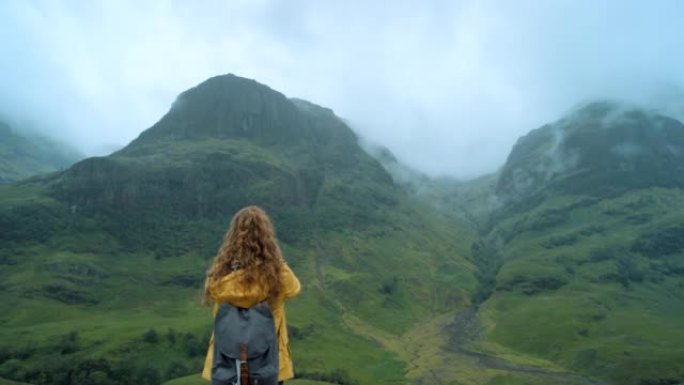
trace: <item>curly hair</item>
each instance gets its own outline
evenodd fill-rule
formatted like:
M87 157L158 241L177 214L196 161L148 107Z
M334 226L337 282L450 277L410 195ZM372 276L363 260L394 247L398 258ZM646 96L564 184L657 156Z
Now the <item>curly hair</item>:
M244 273L242 277L242 284L249 286L256 284L268 289L269 300L275 298L279 295L281 287L280 275L284 261L273 226L270 219L264 210L256 206L247 206L237 212L233 217L212 265L207 272L204 291L204 303L208 305L211 301L210 286L235 270L243 269Z

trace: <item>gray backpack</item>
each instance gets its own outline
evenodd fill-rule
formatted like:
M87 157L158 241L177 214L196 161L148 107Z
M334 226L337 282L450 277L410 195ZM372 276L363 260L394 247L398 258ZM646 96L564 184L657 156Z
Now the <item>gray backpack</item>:
M274 322L270 308L265 301L248 309L238 308L226 303L220 305L214 321L214 352L211 385L277 385L279 368L278 359L278 347Z

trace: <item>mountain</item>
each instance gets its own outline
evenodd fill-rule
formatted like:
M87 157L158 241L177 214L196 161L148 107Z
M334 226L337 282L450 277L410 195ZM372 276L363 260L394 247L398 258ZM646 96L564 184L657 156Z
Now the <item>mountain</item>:
M532 131L516 143L501 171L496 191L498 196L504 200L514 200L518 197L529 198L539 193L554 194L563 193L587 194L598 197L621 194L632 189L655 186L668 187L680 187L684 185L684 126L677 120L657 113L608 101L591 103L581 107L561 120Z
M680 326L684 323L684 183L684 126L677 120L649 111L616 103L598 102L580 108L557 122L532 131L518 141L500 172L491 195L500 202L494 206L483 232L482 243L473 249L475 261L479 261L478 319L484 328L480 351L491 351L490 342L518 353L546 359L562 367L615 384L677 384L684 380L684 335Z
M6 124L0 121L0 184L6 184L38 174L64 169L77 161L81 157L76 152L63 145L57 144L50 140L41 137L21 135Z
M405 382L411 360L393 342L430 319L470 305L470 292L475 285L474 265L466 259L475 233L463 222L451 220L403 191L377 161L362 150L353 131L330 110L302 100L292 99L252 80L226 74L208 80L181 94L166 115L123 149L109 156L85 159L62 171L0 188L1 299L0 310L0 377L32 383L156 383L200 371L211 325L210 310L199 305L199 295L204 275L235 210L249 204L259 204L272 215L287 259L303 283L303 294L287 306L297 376L345 384Z

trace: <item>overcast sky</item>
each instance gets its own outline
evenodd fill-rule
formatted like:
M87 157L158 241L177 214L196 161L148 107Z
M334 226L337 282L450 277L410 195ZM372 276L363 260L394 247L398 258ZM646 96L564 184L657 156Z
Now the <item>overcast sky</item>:
M255 79L291 97L303 98L332 109L366 139L386 146L407 164L434 175L445 174L465 178L497 170L517 138L532 129L558 118L577 104L599 98L618 98L684 115L684 1L575 0L495 1L325 1L321 0L239 1L47 1L1 0L0 9L0 115L15 125L49 132L93 156L125 144L158 120L180 92L214 75L230 73Z

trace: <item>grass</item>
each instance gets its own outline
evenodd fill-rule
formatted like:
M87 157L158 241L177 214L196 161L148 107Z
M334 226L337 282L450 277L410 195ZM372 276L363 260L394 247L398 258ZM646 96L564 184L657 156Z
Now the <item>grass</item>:
M70 333L77 331L74 352L58 353L72 362L105 359L113 365L122 363L125 357L152 367L164 378L174 365L181 363L185 372L200 371L206 346L201 344L211 326L210 312L199 303L201 278L209 262L209 257L190 252L161 259L149 251L126 252L117 238L99 230L96 218L84 232L58 231L44 242L14 246L13 263L1 269L0 314L0 346L14 354L28 352L22 363L24 372L41 371L51 354L59 351ZM291 339L296 370L306 376L327 375L341 369L350 379L363 384L406 384L407 357L393 347L380 343L372 334L386 335L386 341L398 340L401 335L433 315L442 313L455 305L467 305L468 291L475 283L470 273L473 269L459 253L467 248L468 237L457 242L449 239L452 230L438 214L425 212L408 217L419 203L407 200L400 202L399 212L387 210L385 221L396 224L389 229L383 225L369 226L362 230L320 231L314 240L321 247L303 247L310 241L304 237L295 244L283 243L285 254L304 285L303 294L288 304L288 320L291 327L307 331ZM6 201L18 207L33 207L37 190L15 191L6 187L0 194L17 199ZM153 328L159 336L159 343L145 343L143 335ZM197 348L190 356L183 339L188 332ZM178 335L175 345L166 338L170 329ZM383 291L383 282L397 282L393 289ZM437 229L429 234L417 231L424 227ZM174 281L174 277L197 277L193 279Z
M678 377L676 364L682 356L682 297L678 293L679 278L664 276L658 283L647 279L624 288L620 282L601 278L618 272L614 260L590 261L595 250L629 243L637 237L680 222L680 213L664 211L665 205L680 202L681 196L668 190L647 191L657 198L641 210L655 215L650 222L635 226L623 219L634 212L618 215L614 212L642 201L643 195L624 196L575 209L555 228L522 231L505 246L505 262L497 277L497 290L481 307L486 339L472 349L512 362L556 372L572 369L626 383L637 379ZM398 214L388 214L389 220L400 224L392 228L370 227L361 231L319 232L319 247L284 244L285 253L305 286L302 295L287 305L289 324L301 332L291 339L296 369L303 374L325 374L340 369L360 383L401 384L433 375L463 384L543 384L535 375L483 368L462 356L449 353L444 331L454 310L469 305L468 295L475 287L472 264L457 256L465 250L469 239L450 244L443 242L452 230L446 227L428 234L416 232L421 223L440 224L441 218L428 213L404 223ZM203 361L203 347L189 357L182 338L190 332L199 346L211 325L210 311L199 304L201 277L209 259L189 252L173 258L157 259L153 253L105 253L59 250L45 244L21 246L19 263L3 266L0 314L2 347L15 351L29 348L39 351L24 362L26 370L39 367L58 346L71 331L78 330L78 351L71 354L72 359L101 358L119 361L124 353L155 366L163 374L174 363L183 363L185 370L199 372ZM68 303L45 295L40 289L48 285L59 285L98 300L96 304ZM552 210L563 210L573 199L552 200L521 218L508 218L501 226L531 223ZM544 241L567 234L578 234L575 243L546 247ZM116 240L100 232L87 236L110 248L116 249ZM159 332L159 343L144 343L143 334L152 328ZM168 284L180 276L199 277L195 283ZM584 231L596 223L599 212L601 226L611 231ZM174 345L166 338L169 328L179 334ZM548 287L550 277L563 279L564 285ZM31 201L17 198L18 206ZM433 245L428 253L421 244ZM175 381L190 381L193 375ZM363 263L364 271L353 268ZM68 237L57 243L69 244Z
M682 275L663 275L661 265L666 259L650 259L630 251L629 246L637 238L684 221L684 213L670 209L684 202L681 190L654 188L629 193L570 210L562 222L545 227L520 231L505 248L506 261L497 278L497 290L483 307L487 339L524 354L545 358L563 367L612 380L622 384L635 384L642 380L679 378L684 374L678 367L684 355L684 335L680 326L684 321L684 296L678 294L682 285ZM522 229L551 212L561 212L579 198L565 197L547 201L532 211L507 219L501 227ZM569 244L545 245L549 237L562 237L572 233L574 238ZM629 260L635 273L625 273L621 268L620 260ZM628 219L636 216L650 220L636 223ZM549 282L563 282L560 286Z
M209 381L205 380L198 375L191 375L164 382L163 385L205 385L209 384ZM331 383L325 382L308 380L304 379L294 379L284 382L289 385L328 385Z
M552 213L560 213L581 198L554 198L524 215L504 219L500 225L504 231L517 227L517 234L504 246L504 263L497 276L497 289L481 307L486 339L472 348L517 365L527 365L555 372L574 370L632 384L636 379L677 378L676 363L683 357L681 323L684 317L678 277L662 276L650 270L643 280L625 287L612 276L619 272L614 259L596 259L597 251L631 244L634 239L682 222L681 213L666 209L684 200L677 190L652 189L572 208L557 225L534 227ZM283 244L286 255L305 286L301 296L287 304L289 324L300 331L291 341L297 371L310 375L342 370L361 384L401 384L434 375L463 384L535 384L544 382L533 375L481 367L461 355L448 353L444 331L454 310L469 305L469 294L475 289L474 268L464 257L474 236L445 243L453 230L441 217L425 209L408 221L399 210L385 213L391 227L381 224L368 226L363 230L319 231L314 239L304 239L296 244ZM211 326L210 311L199 304L201 277L209 258L191 253L160 259L150 252L121 252L116 239L100 231L84 234L58 234L45 243L19 246L15 264L3 266L0 314L2 347L16 352L26 348L36 351L23 364L26 369L39 368L72 331L78 330L78 351L65 355L74 359L103 358L117 362L124 354L146 362L165 374L173 363L183 363L186 371L200 372L203 359L202 341ZM0 190L14 206L30 205L37 200L35 187L19 186L24 191ZM87 242L103 245L104 252L69 251L53 246ZM188 356L183 340L185 334L190 332L199 350ZM45 296L44 287L63 287L66 298ZM97 303L68 303L73 293L96 299ZM158 343L145 343L143 334L153 328L160 334ZM649 221L637 225L625 219L635 214L652 215ZM653 262L636 255L637 266L650 269ZM166 335L171 328L179 335L173 345ZM575 240L549 243L549 239L563 239L570 234ZM172 279L185 276L198 277L196 282ZM194 381L191 375L172 382ZM404 201L400 207L404 210L414 203ZM427 233L419 231L427 226L436 230Z

